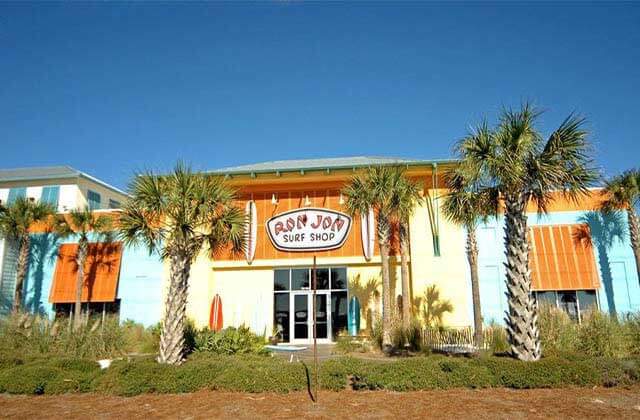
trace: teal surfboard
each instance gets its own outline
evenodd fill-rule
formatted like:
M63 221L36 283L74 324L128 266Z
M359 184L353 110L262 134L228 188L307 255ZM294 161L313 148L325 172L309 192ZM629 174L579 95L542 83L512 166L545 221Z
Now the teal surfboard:
M360 328L360 304L357 297L353 296L350 300L348 310L348 329L349 335L354 336L358 335Z

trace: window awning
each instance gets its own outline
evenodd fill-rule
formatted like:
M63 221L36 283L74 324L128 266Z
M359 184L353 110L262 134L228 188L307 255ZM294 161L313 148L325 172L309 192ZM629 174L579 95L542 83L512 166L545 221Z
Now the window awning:
M122 254L122 243L114 243L108 244L100 243L89 243L88 254L84 269L85 278L83 284L81 302L112 302L116 300L120 267ZM72 244L62 244L59 249L55 271L49 299L50 303L70 303L75 302L76 294L76 287L78 267L76 261L76 257L78 249L78 243Z
M600 285L598 272L590 239L588 224L566 224L564 225L536 226L530 228L530 266L533 290L566 290L597 289Z

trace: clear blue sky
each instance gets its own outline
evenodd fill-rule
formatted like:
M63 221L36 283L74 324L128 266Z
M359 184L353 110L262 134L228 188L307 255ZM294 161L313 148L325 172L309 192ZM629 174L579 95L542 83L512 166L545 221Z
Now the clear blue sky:
M359 155L377 155L432 159L450 157L450 146L485 115L492 121L502 106L515 106L528 99L545 109L541 129L546 133L574 109L589 118L597 161L607 175L638 165L640 152L640 4L566 5L381 3L322 4L285 1L259 4L203 3L60 3L0 4L0 168L68 164L122 188L136 169L168 170L178 158L192 163L199 170L268 160Z

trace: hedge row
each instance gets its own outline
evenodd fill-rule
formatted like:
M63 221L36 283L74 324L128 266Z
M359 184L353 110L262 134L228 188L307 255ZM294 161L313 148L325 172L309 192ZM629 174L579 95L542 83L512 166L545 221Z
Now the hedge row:
M313 373L306 364L289 363L279 358L252 356L222 356L196 355L181 366L158 365L154 360L116 361L108 370L100 371L95 362L71 359L39 359L28 361L0 360L0 392L27 394L53 394L69 392L98 392L128 396L146 393L181 393L207 389L250 392L285 392L306 390ZM431 389L500 387L519 388L549 388L569 386L613 386L640 383L640 359L598 359L576 360L549 358L533 363L525 363L506 358L490 358L468 359L431 356L411 358L397 361L372 361L353 358L334 359L322 363L320 374L321 387L325 389L340 390L348 386L358 389L382 389L400 391Z

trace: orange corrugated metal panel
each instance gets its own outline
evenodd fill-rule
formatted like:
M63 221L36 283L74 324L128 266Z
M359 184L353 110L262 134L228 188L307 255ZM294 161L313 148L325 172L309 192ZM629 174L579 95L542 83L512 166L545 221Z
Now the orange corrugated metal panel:
M574 224L568 225L535 226L530 229L529 241L531 245L530 256L530 265L533 290L568 290L595 289L599 288L599 279L593 251L585 242L577 239L576 234L579 230L584 232L587 225Z
M88 254L84 269L85 276L82 293L82 302L111 302L116 299L122 251L122 243L105 244L91 243L88 249ZM76 257L78 249L78 244L62 244L59 249L54 277L49 299L50 303L70 303L75 302L78 267L76 261Z
M307 252L285 252L275 249L269 239L265 227L266 221L273 216L289 210L306 207L305 202L308 195L309 201L309 207L320 207L345 212L344 205L340 205L340 194L339 185L332 185L327 188L320 189L318 185L308 184L304 189L288 190L275 189L267 192L256 191L243 193L237 203L240 208L244 208L246 201L252 198L256 203L258 221L255 260L266 259L312 258L315 253ZM362 256L363 252L360 234L360 222L359 217L354 217L351 230L342 248L327 252L325 256ZM227 248L214 255L216 260L243 260L243 255L232 255ZM272 194L277 196L277 205L272 203ZM396 239L393 246L394 252L398 248ZM375 246L375 255L379 254L377 246Z

